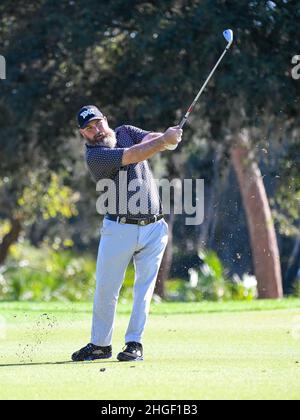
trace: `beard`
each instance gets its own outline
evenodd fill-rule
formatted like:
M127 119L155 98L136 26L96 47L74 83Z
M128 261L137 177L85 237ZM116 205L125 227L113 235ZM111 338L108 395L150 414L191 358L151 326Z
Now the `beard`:
M115 133L112 129L109 133L105 133L104 135L99 133L97 135L96 134L92 140L88 140L87 138L87 141L90 145L107 147L108 148L115 148L117 144L117 141Z

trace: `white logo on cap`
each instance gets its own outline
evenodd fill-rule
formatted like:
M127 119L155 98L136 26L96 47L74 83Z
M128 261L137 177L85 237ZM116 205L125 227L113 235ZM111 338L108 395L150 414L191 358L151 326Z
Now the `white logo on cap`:
M81 117L85 119L88 115L92 115L95 116L96 114L94 113L96 112L90 109L87 110L83 111L80 115Z

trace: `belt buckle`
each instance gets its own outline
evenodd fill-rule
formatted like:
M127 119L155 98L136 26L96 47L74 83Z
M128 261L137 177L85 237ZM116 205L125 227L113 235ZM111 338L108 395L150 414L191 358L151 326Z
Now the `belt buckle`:
M118 220L119 218L118 222L121 224L126 224L126 219L127 221L126 217L119 217Z
M145 219L140 220L138 223L140 226L145 226L147 223Z

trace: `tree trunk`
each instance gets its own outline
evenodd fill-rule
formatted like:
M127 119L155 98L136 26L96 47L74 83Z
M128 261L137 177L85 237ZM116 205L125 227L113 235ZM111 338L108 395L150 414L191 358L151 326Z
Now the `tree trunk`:
M283 292L279 250L270 208L265 188L262 179L262 175L251 151L248 131L246 130L239 134L236 143L232 146L231 153L231 159L236 172L246 213L251 242L252 255L255 273L258 284L258 292L259 298L282 298Z
M170 272L172 264L173 256L173 231L174 219L175 217L173 213L171 213L168 221L169 231L169 239L159 271L155 288L154 293L164 300L165 296L165 282L169 277Z
M5 235L0 246L0 265L3 265L8 255L9 250L10 246L18 240L20 233L22 229L21 223L19 219L12 219L10 220L11 224L11 228L10 232Z

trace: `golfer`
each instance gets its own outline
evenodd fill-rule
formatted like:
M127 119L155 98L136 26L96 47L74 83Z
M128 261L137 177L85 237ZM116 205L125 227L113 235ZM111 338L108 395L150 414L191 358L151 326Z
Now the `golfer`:
M134 298L132 311L125 337L125 346L116 358L120 361L134 361L143 360L142 338L160 265L168 240L168 226L164 219L157 187L147 160L157 153L176 147L181 140L183 130L178 127L171 127L164 133L151 133L129 125L123 125L113 130L109 126L107 119L96 106L91 105L82 107L77 116L79 129L86 142L86 161L90 172L96 182L106 179L113 180L116 186L117 198L116 214L106 214L103 221L97 262L96 279L96 288L94 301L91 343L72 355L72 361L80 361L111 358L112 354L112 339L117 301L127 267L133 257L135 267ZM125 213L118 199L120 190L120 171L126 172L128 183L134 181L141 186L142 194L139 213L132 211L129 204L134 192L128 189L127 196L128 209Z

